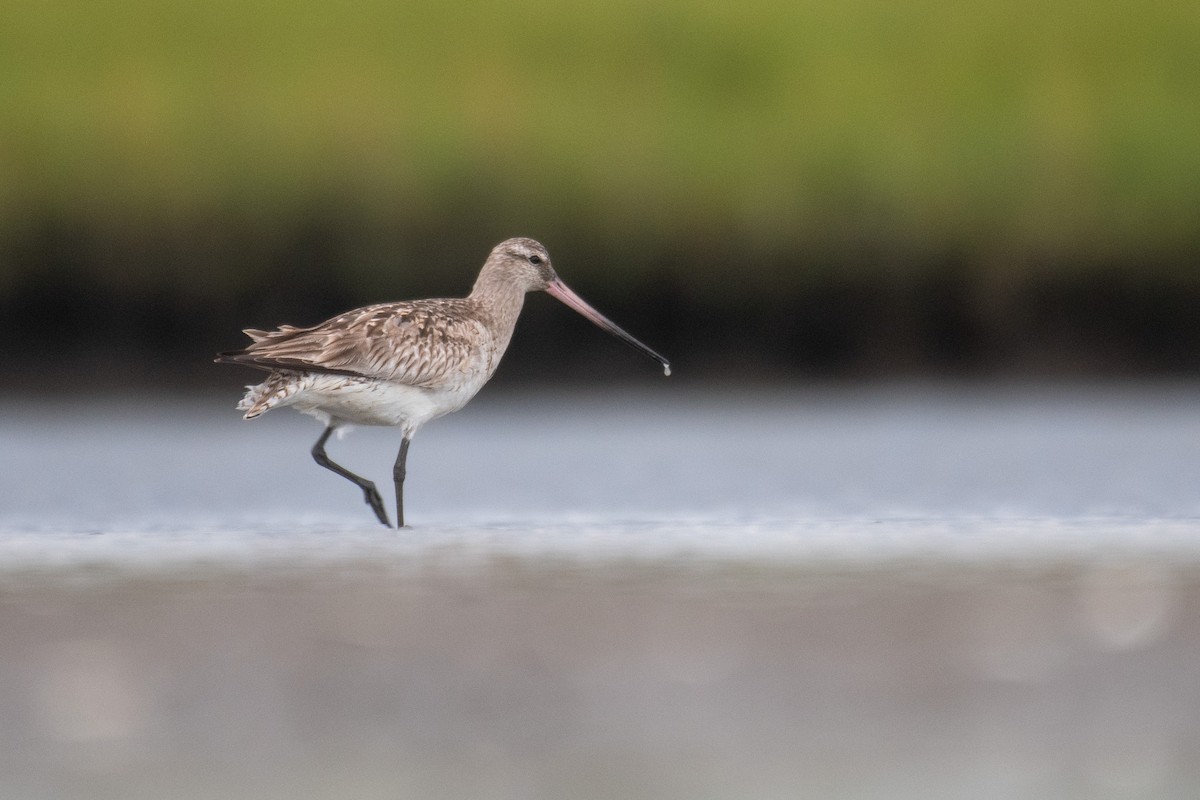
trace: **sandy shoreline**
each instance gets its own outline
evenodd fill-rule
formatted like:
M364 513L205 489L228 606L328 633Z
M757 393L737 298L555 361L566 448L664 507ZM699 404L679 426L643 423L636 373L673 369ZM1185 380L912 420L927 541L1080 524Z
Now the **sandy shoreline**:
M1200 782L1193 754L1200 751L1200 568L1154 559L1030 566L817 567L669 562L588 566L501 557L475 567L341 562L287 569L208 569L66 581L46 573L0 587L0 754L0 795L13 798L422 797L781 797L813 792L828 797L1192 796Z

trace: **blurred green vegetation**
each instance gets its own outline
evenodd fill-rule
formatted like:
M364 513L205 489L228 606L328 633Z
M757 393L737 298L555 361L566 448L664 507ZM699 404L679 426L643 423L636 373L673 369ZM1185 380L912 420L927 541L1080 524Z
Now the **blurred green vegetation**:
M117 296L268 310L271 286L290 276L331 303L465 290L489 246L511 234L542 238L567 279L602 295L666 290L697 317L728 302L774 304L781 319L791 301L820 287L853 312L861 287L886 286L893 297L937 283L932 299L985 325L998 315L1019 326L1022 287L1036 285L1051 304L1061 282L1107 280L1195 289L1200 239L1200 16L1194 2L1111 0L909 0L703 0L471 3L123 0L8 0L0 23L0 301L76 283Z

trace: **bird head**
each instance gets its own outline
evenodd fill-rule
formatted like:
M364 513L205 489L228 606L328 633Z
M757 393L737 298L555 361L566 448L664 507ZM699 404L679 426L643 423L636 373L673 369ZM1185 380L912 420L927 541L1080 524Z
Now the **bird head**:
M520 288L525 292L545 290L558 279L551 264L550 256L543 245L533 239L517 237L509 239L496 246L491 252L484 267L485 271L493 271L509 283Z

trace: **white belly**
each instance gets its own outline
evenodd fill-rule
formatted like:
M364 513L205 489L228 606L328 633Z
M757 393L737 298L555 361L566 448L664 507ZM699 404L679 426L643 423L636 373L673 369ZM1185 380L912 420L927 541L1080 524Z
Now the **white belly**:
M299 411L313 415L326 424L348 423L360 425L400 427L409 438L426 422L461 408L476 394L486 380L465 382L453 387L434 390L384 381L326 374L309 374L300 378L301 385L296 393L282 401L279 405L292 405Z

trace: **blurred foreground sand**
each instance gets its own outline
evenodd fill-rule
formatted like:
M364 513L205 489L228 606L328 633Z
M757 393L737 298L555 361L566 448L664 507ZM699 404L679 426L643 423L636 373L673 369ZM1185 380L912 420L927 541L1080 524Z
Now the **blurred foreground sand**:
M9 574L0 591L0 796L7 798L630 798L830 798L1195 797L1200 788L1200 565L1151 558L1030 565L770 566L716 561L573 564L551 558L499 558L471 567L348 561L254 569L214 565L138 573L80 568Z

